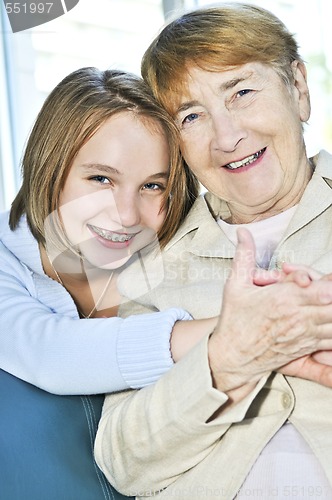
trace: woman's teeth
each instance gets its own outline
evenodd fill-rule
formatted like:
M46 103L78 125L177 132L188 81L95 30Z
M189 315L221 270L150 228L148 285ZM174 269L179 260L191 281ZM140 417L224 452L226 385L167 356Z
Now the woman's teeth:
M264 151L264 149L262 149L254 154L240 161L232 162L224 166L227 168L231 169L235 169L243 167L248 165L254 162Z

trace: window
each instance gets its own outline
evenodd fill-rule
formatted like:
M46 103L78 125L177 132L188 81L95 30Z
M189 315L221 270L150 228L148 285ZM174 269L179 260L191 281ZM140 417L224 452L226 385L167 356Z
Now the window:
M43 25L24 31L12 34L3 2L0 2L1 15L0 66L1 89L0 142L0 210L8 208L20 183L18 167L22 150L32 124L45 98L51 90L65 75L82 66L95 66L105 69L112 67L139 73L141 58L145 49L164 21L163 5L161 0L99 0L95 2L88 0L80 0L79 4L63 16Z
M8 207L20 183L18 167L20 156L33 121L47 94L69 72L83 66L96 66L102 68L115 67L139 73L141 58L150 41L164 23L164 17L179 12L183 8L188 9L210 4L209 0L96 0L80 0L76 7L60 18L32 29L13 34L10 28L3 2L0 2L1 20L0 51L0 211ZM328 0L318 0L304 4L303 0L246 0L264 6L277 14L296 35L303 56L308 65L308 77L311 93L312 115L306 129L306 139L309 155L323 148L332 149L332 54L328 49L331 45L331 30L329 21L332 17L332 3Z

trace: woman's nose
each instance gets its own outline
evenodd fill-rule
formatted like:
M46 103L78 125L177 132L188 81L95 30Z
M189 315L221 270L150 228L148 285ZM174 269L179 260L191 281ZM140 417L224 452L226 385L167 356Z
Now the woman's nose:
M212 138L211 143L212 149L219 150L225 152L233 152L239 143L246 135L246 133L239 121L226 110L214 114L211 119L211 130Z

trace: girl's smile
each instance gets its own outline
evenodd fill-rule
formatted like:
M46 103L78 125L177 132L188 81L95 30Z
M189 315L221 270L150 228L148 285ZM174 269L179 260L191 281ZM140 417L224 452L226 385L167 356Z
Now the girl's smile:
M131 234L127 233L123 233L111 231L94 226L88 224L88 227L93 235L95 237L103 244L109 248L119 249L128 247L130 243L133 239L139 232L133 233Z

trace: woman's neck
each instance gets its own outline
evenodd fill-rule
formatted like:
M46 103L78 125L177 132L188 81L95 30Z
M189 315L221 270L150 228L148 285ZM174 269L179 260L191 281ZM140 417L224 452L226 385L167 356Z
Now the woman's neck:
M314 167L308 159L305 166L302 170L302 176L298 175L295 182L284 196L270 204L272 202L267 202L261 206L253 207L249 207L245 205L235 205L231 203L227 203L231 216L225 221L230 224L247 224L269 218L277 215L291 208L299 203L314 171Z

